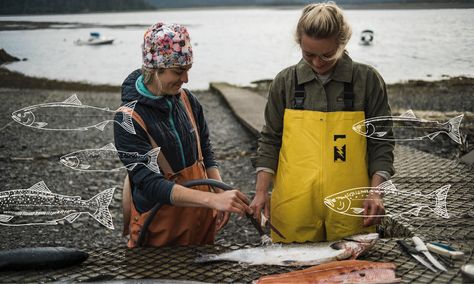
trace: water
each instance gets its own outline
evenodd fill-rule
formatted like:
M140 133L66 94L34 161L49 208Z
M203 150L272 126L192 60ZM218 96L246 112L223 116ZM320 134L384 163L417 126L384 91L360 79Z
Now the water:
M282 9L256 8L252 9L226 9L190 10L42 16L0 17L1 20L51 21L66 22L95 23L106 25L150 25L158 21L172 22L188 25L195 54L195 59L187 87L193 89L207 89L210 81L223 81L245 86L256 80L272 78L282 69L299 61L301 51L293 39L293 34L301 9ZM410 79L434 80L449 76L474 76L474 9L435 9L431 10L347 10L346 14L353 28L353 36L347 48L353 59L374 66L389 84ZM0 32L0 47L15 56L29 60L7 65L7 68L30 75L57 79L119 85L128 74L142 64L140 47L145 27L136 27L123 28L65 29L52 29ZM87 37L92 30L117 39L112 46L75 46L73 40ZM372 29L376 37L372 46L359 45L360 32L365 29Z

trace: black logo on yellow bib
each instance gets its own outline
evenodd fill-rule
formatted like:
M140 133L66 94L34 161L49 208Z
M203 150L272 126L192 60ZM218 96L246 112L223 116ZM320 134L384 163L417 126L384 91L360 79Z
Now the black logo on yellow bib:
M346 137L346 135L334 135L334 143L335 141L334 150L334 162L345 162L346 160L346 146L344 143L344 141ZM338 139L341 139L339 142Z

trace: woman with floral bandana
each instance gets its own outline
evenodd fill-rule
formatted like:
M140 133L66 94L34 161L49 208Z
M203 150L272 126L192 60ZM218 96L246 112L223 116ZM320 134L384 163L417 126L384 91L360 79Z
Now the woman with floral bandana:
M156 214L146 233L146 246L213 244L215 235L228 221L230 211L242 215L252 212L248 206L250 200L238 190L212 192L210 186L202 186L187 188L181 185L186 181L206 178L221 180L220 174L213 153L208 130L202 107L195 96L188 90L181 87L188 81L188 72L192 66L193 56L190 39L187 29L182 25L157 23L145 31L142 53L143 62L141 70L135 70L125 80L122 86L122 105L138 101L133 111L129 110L133 115L136 135L130 134L119 127L115 127L115 142L117 150L131 152L146 153L157 147L161 148L158 162L161 173L157 173L139 164L128 172L128 180L131 185L131 199L129 204L131 217L124 217L124 223L130 223L125 229L131 235L127 246L135 248L140 233L152 207L158 203L165 204ZM118 112L115 119L122 121L123 112Z

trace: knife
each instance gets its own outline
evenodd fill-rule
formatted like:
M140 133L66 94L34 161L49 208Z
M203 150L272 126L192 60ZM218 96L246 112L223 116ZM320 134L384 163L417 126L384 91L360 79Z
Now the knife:
M262 211L261 214L261 223L263 227L266 224L268 224L271 230L272 230L279 236L283 239L286 239L282 233L277 229L271 223L265 216Z
M422 240L418 237L414 236L416 237L412 237L412 239L416 247L415 248L417 251L422 252L429 261L437 268L443 271L447 271L447 270L437 259L433 257Z
M428 262L419 255L417 250L413 248L404 241L402 240L398 240L396 241L403 251L408 254L414 258L422 264L429 269L434 272L437 272L436 269L431 266L429 262Z
M425 244L430 252L432 252L436 253L440 255L446 256L452 259L463 259L464 257L464 252L456 250L449 246L448 245L434 242L430 242L432 243Z

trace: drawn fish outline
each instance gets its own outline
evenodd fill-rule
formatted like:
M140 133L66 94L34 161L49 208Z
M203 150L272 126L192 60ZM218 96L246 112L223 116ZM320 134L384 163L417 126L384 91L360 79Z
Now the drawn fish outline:
M450 119L446 122L431 121L416 117L412 110L408 110L408 111L399 116L385 116L375 117L363 120L353 125L352 129L357 133L368 138L380 140L397 141L421 140L425 138L428 138L432 140L441 133L445 133L454 141L459 144L462 144L460 132L459 128L464 115L462 114ZM404 128L409 130L422 129L426 134L422 136L412 137L388 137L388 128Z
M74 170L94 172L103 172L118 171L124 168L131 170L135 168L138 164L142 164L152 171L157 173L161 173L157 162L157 158L161 148L157 147L142 155L137 152L129 152L117 150L114 144L110 143L99 149L86 149L73 152L60 157L60 163ZM111 169L101 169L97 167L102 165L101 161L106 160L116 160L118 159L125 161L129 161L128 165L123 165L117 168Z
M395 216L397 215L404 218L406 214L410 214L417 217L422 209L427 208L434 212L437 215L443 218L449 218L449 216L446 205L447 194L451 185L446 185L426 195L419 192L399 191L390 179L376 187L363 187L348 189L324 198L324 204L330 209L338 213L349 216L358 217L378 217ZM406 212L395 213L391 214L389 213L382 215L363 215L364 212L364 208L353 206L353 202L360 204L361 201L365 200L369 193L378 193L386 196L391 195L395 195L402 198L404 200L416 200L416 202L411 202L410 205L411 209ZM412 197L416 195L416 199Z
M4 191L0 192L0 225L11 226L42 225L56 225L65 221L72 223L82 214L88 214L101 224L110 229L114 229L111 213L108 208L111 202L115 188L109 188L96 195L88 200L82 200L80 196L69 196L53 193L46 185L43 180L26 189L20 189ZM20 219L24 218L28 219L35 219L35 217L51 218L47 220L15 223L15 218Z
M97 121L91 124L78 126L70 125L69 126L57 125L57 122L50 119L48 122L48 117L57 116L65 118L61 122L67 124L68 118L74 115L74 111L80 111L84 117L104 117L111 116L119 110L112 111L108 108L100 108L83 104L78 98L76 94L74 94L62 102L52 102L29 106L13 112L11 116L13 120L25 126L44 130L63 131L85 131L91 128L95 128L103 131L105 127L109 122L113 122L114 118L105 120ZM123 121L118 124L131 134L136 134L134 127L131 113L127 113L123 112ZM123 106L134 110L137 101L132 101Z

